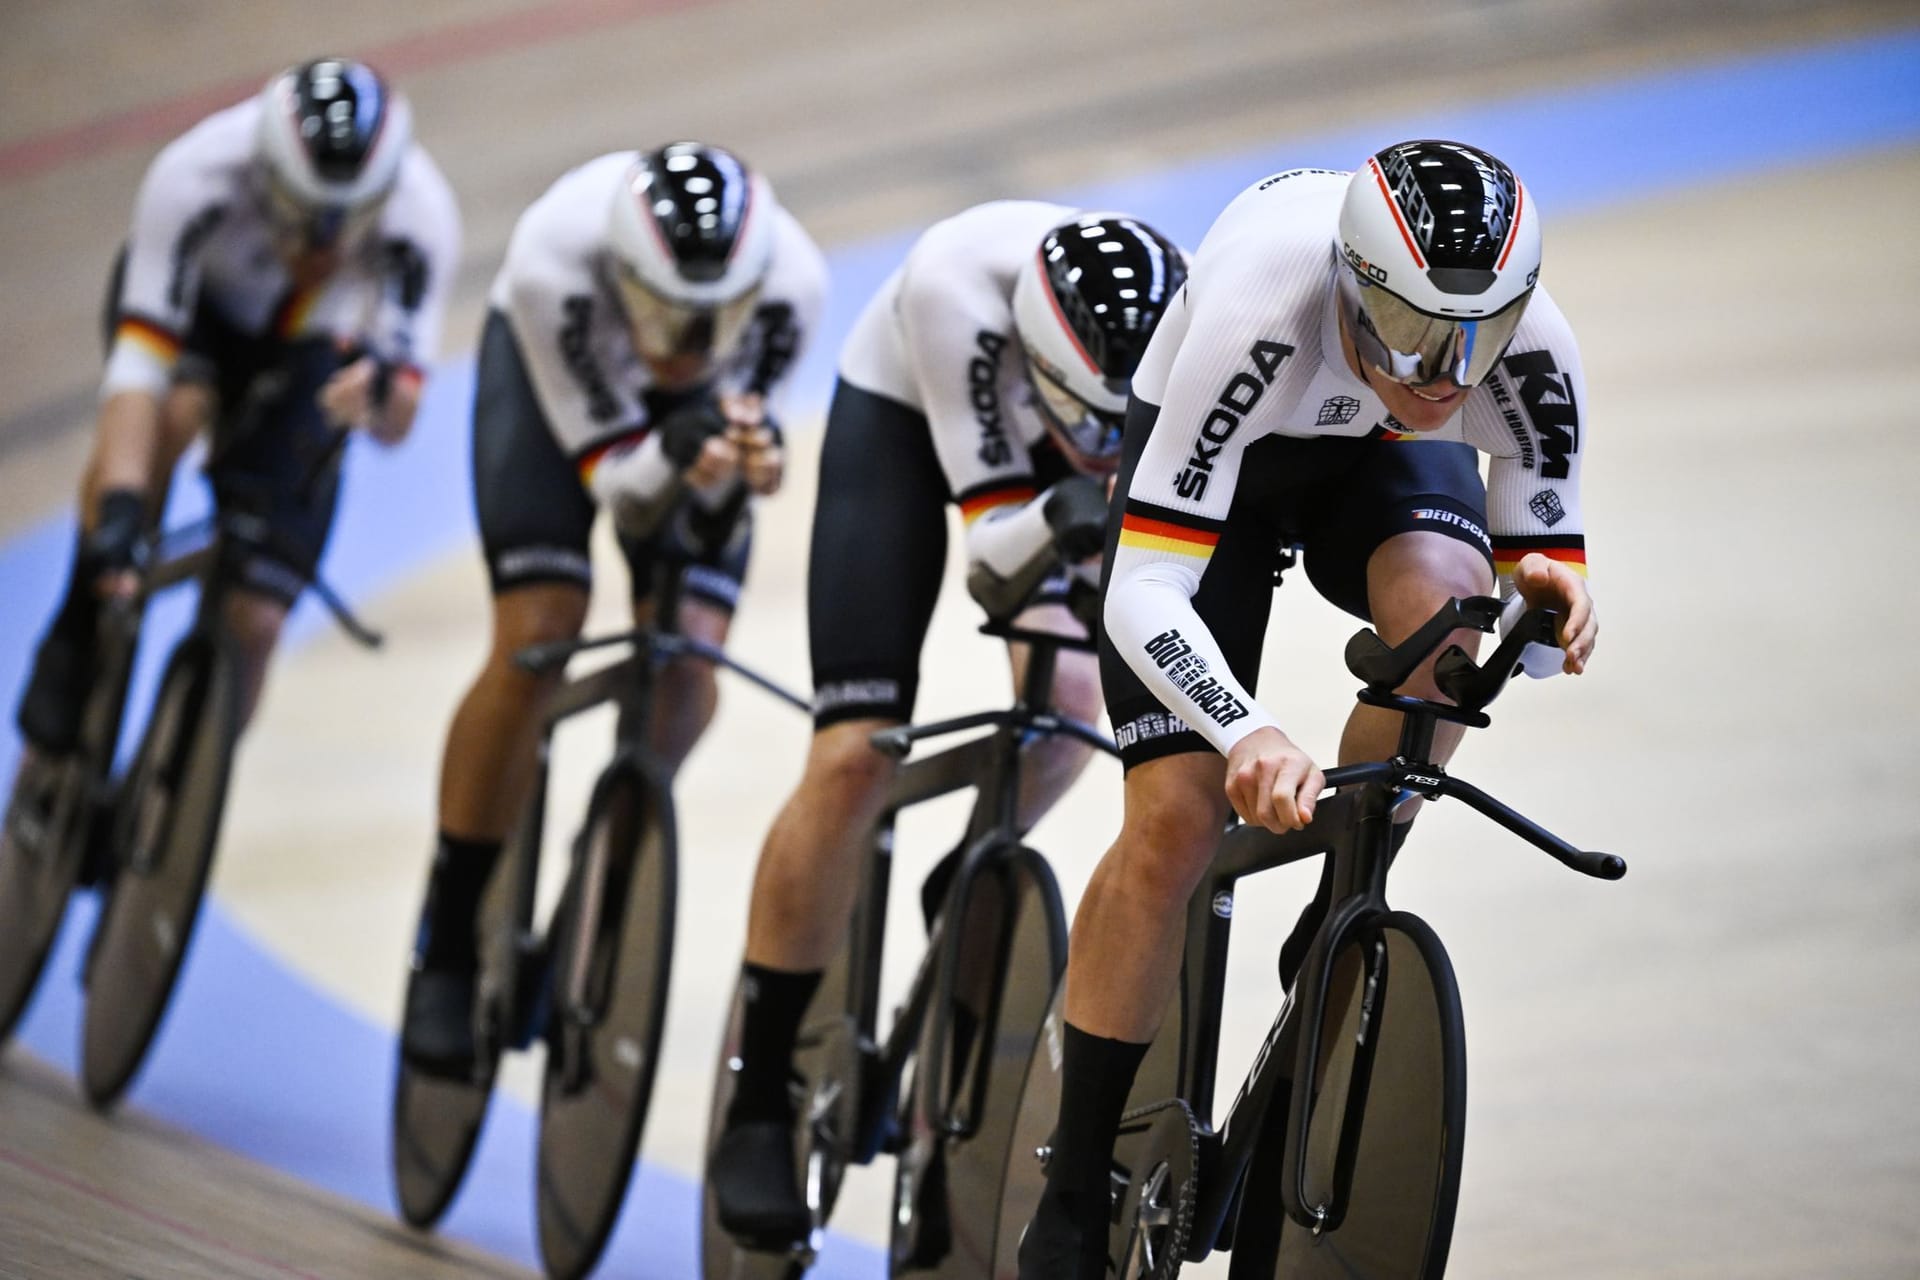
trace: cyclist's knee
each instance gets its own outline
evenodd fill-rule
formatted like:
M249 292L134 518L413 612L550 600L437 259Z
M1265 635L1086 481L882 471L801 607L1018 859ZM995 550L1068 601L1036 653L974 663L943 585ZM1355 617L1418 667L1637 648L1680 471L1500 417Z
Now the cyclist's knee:
M1449 598L1488 594L1493 588L1493 574L1485 557L1474 546L1446 535L1423 531L1398 534L1375 549L1368 563L1368 599L1376 630L1388 643L1399 643L1430 618Z
M895 767L892 761L872 746L869 735L893 722L876 719L862 719L832 724L815 732L808 754L805 786L837 806L864 808L892 779Z
M1197 755L1171 757L1137 767L1128 780L1125 818L1122 831L1109 855L1119 876L1131 892L1173 905L1184 902L1210 863L1226 821L1226 804L1219 780L1219 758Z
M588 593L582 588L569 584L543 583L516 588L496 597L494 603L493 648L488 662L497 669L512 672L520 671L513 664L514 655L531 646L570 640L581 634L588 606Z
M1053 707L1059 714L1085 722L1096 721L1104 708L1097 659L1093 654L1063 653L1058 657L1054 686Z
M287 606L279 599L242 590L233 594L227 601L226 622L229 634L237 645L243 658L251 665L263 664L271 654L280 636L288 611Z

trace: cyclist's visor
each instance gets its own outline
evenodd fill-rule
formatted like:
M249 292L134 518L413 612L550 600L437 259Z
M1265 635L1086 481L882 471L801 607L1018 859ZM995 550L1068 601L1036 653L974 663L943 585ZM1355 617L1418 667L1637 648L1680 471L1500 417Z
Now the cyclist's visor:
M314 204L301 199L269 166L261 165L261 202L276 244L289 252L326 251L359 243L378 223L388 197L385 192L357 204L337 203Z
M1350 275L1358 303L1354 339L1361 358L1394 381L1422 387L1446 376L1462 387L1475 387L1487 376L1511 342L1531 296L1531 288L1494 315L1473 319L1442 317L1423 312L1382 286Z
M1075 467L1082 472L1106 474L1116 470L1120 456L1124 416L1094 408L1053 378L1037 360L1029 359L1028 365L1037 400L1049 430Z
M638 354L644 359L661 360L690 355L722 358L738 344L754 314L762 289L758 283L732 299L710 306L692 305L663 297L640 280L624 264L616 261L612 272Z

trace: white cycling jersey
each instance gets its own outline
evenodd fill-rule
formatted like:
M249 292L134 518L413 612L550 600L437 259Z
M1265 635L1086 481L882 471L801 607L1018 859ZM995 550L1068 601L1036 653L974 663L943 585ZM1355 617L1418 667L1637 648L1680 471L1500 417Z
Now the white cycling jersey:
M489 302L508 319L550 431L590 485L598 462L611 454L644 456L663 486L674 477L649 432L646 396L653 380L633 341L610 272L606 248L609 217L619 184L639 153L624 151L599 156L563 174L518 220ZM824 255L792 215L776 205L771 264L752 320L740 345L717 365L713 384L720 393L760 392L776 420L783 412L791 376L808 339L817 329L828 285Z
M447 297L460 252L461 224L453 192L421 146L411 146L374 230L351 257L318 286L295 289L274 246L254 158L261 104L251 99L211 115L163 149L149 167L136 200L102 397L126 391L161 392L169 382L198 305L209 305L228 325L248 336L294 339L324 335L365 346L384 359L419 370L437 354Z
M1275 722L1231 676L1225 658L1190 604L1229 513L1245 448L1265 435L1375 437L1411 441L1463 441L1491 456L1487 476L1487 529L1466 530L1489 547L1504 589L1520 556L1536 550L1585 574L1585 548L1579 486L1585 384L1572 331L1544 288L1536 288L1516 336L1498 365L1444 428L1411 437L1347 365L1341 350L1337 305L1338 217L1349 174L1304 168L1271 176L1240 194L1221 214L1193 258L1185 289L1159 324L1134 378L1134 395L1161 411L1128 487L1122 527L1103 610L1108 634L1118 652L1160 700L1225 754L1244 735ZM1147 646L1173 627L1192 645L1192 654L1164 668ZM1234 698L1249 714L1220 718L1195 702L1194 690L1211 700Z
M1046 431L1014 329L1013 298L1019 270L1036 252L1045 233L1078 213L1071 207L1042 202L1008 200L977 205L928 228L862 312L844 347L838 376L851 385L916 409L927 417L935 450L966 525L968 558L1006 576L1050 539L1037 494L1030 450Z

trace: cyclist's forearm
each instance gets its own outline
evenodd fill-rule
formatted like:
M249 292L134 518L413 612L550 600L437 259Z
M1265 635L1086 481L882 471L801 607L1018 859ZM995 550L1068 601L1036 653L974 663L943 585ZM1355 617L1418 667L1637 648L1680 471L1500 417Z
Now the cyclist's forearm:
M970 522L966 534L969 591L992 617L1007 617L1020 609L1056 563L1050 531L1042 507L1042 498L1031 499L1022 504L1002 506Z
M100 494L124 489L146 494L151 484L160 435L160 404L155 396L145 391L122 391L109 396L102 405L97 424L94 451L82 496L82 522L90 529L97 518L98 499Z
M1193 608L1190 601L1200 575L1183 565L1159 561L1128 564L1135 554L1123 547L1117 556L1104 607L1104 624L1114 649L1156 697L1225 756L1237 742L1258 728L1279 726L1232 674L1216 640Z

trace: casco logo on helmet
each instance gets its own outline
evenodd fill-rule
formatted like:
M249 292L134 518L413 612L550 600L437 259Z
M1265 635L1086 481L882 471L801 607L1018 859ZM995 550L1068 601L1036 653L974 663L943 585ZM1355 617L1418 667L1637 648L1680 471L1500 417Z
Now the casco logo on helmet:
M1343 246L1345 258L1356 272L1377 283L1384 284L1389 281L1389 274L1386 268L1370 263L1357 252L1351 245Z

